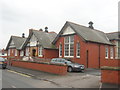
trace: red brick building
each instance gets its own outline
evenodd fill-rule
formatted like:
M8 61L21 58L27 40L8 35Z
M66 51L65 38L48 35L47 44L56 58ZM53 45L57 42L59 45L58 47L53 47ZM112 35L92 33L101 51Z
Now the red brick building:
M120 45L118 45L114 42L118 42L117 39L111 39L112 36L101 31L94 29L93 24L92 22L89 23L89 27L86 27L75 23L69 22L67 21L61 30L58 35L54 32L48 32L47 28L46 27L45 31L40 30L36 30L30 29L28 38L21 37L11 36L11 37L8 44L6 49L8 50L8 56L9 58L22 59L20 58L24 56L29 57L45 58L49 59L58 57L61 58L69 58L75 62L82 64L83 64L87 67L85 68L99 68L106 65L115 66L118 64L119 48L115 49ZM117 35L113 35L116 36L117 38Z
M7 57L10 59L19 59L24 56L24 50L22 50L22 47L26 40L27 39L23 36L24 37L15 36L11 36L11 37L6 48L7 52Z
M78 63L83 64L88 68L100 68L100 66L105 66L103 65L107 63L105 62L114 61L115 59L115 45L111 42L110 41L104 32L97 30L94 29L92 25L94 23L90 22L89 25L91 26L87 27L77 24L70 22L66 22L65 24L53 42L54 46L55 44L58 49L59 47L59 57L66 58L70 58L74 61Z
M55 46L55 45L52 44L52 42L56 36L57 34L54 32L49 32L46 30L47 31L37 30L30 29L29 31L29 35L26 41L23 46L24 47L22 47L25 52L25 56L28 56L42 58L49 58L49 59L53 58L58 57L58 51Z

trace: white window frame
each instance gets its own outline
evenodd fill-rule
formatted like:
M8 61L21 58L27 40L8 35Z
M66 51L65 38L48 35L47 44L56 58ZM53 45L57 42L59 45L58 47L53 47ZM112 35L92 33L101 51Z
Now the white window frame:
M65 36L64 38L64 57L74 57L74 36L73 35L71 36ZM69 55L71 54L70 50L70 46L73 45L73 56ZM68 45L68 56L66 56L65 50L66 46L65 45ZM66 44L65 39L66 38L68 38L68 42ZM71 37L73 37L73 42L71 42Z
M79 58L80 58L80 45L79 41L76 45L76 57ZM79 57L78 55L79 52ZM78 47L78 45L79 45L79 46Z
M24 51L20 51L20 56L24 56Z
M15 48L15 56L17 56L17 50Z
M43 49L41 45L38 49L38 56L41 57L43 56Z
M105 58L108 59L109 55L109 50L107 45L105 48Z
M29 56L29 48L27 46L25 50L25 55L28 56Z
M8 56L10 56L10 49L8 49Z
M114 51L113 47L110 47L110 58L113 59L114 57Z
M59 57L62 57L62 44L60 44L59 47Z

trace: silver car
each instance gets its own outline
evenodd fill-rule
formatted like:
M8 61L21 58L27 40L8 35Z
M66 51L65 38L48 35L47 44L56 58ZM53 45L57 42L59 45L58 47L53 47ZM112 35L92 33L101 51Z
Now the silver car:
M85 66L81 64L75 63L74 63L71 61L67 59L61 58L53 58L51 61L51 63L58 64L66 64L68 66L67 70L68 72L77 71L82 71L83 72L85 68Z

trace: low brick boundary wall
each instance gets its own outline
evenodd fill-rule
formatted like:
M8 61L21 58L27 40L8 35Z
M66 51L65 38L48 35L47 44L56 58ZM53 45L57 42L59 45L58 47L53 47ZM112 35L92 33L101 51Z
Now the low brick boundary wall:
M118 84L120 85L120 67L109 67L105 66L107 67L102 67L101 70L101 82L104 83Z
M34 62L22 61L12 61L12 66L20 67L34 70L37 70L50 73L62 75L66 75L67 73L67 66L65 65L56 65L52 64L38 63Z

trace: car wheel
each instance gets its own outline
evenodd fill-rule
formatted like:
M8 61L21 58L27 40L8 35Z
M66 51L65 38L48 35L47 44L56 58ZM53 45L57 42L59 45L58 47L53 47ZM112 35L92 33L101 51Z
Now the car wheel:
M82 73L84 73L84 70L81 70Z
M68 67L68 70L66 71L71 72L73 71L72 68L73 67Z
M6 69L6 67L2 67L2 69Z

